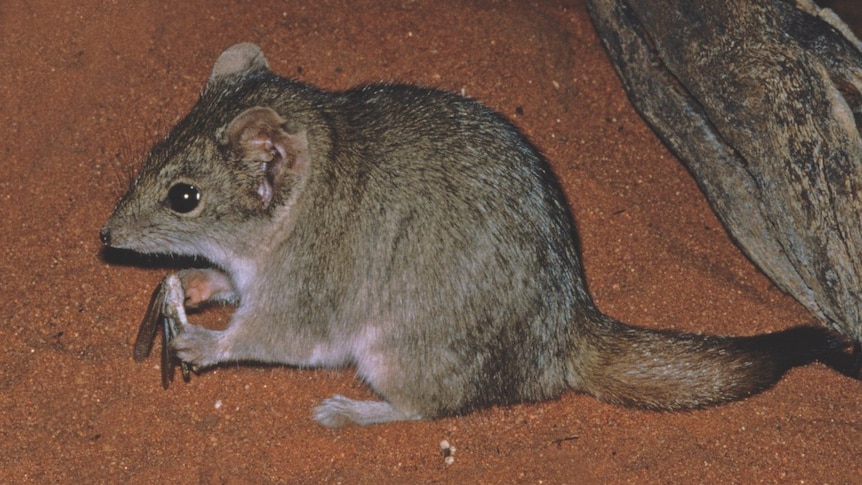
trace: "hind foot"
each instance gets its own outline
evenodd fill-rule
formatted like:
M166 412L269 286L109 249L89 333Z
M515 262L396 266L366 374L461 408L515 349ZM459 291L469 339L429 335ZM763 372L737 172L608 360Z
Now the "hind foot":
M352 422L359 425L366 425L396 421L415 420L421 420L422 416L410 413L405 413L397 409L387 402L383 401L362 401L350 399L340 395L333 395L332 397L323 401L314 411L314 419L326 427L336 428Z

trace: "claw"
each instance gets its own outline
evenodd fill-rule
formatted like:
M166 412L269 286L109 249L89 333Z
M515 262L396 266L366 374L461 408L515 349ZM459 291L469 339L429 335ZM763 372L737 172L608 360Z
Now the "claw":
M144 318L140 326L134 346L133 356L136 361L142 361L149 355L156 334L161 327L163 339L161 362L163 388L167 389L173 380L174 369L178 363L170 348L170 342L180 333L187 322L184 305L185 296L181 281L176 275L169 275L156 287ZM190 365L184 362L179 362L184 381L188 382L190 378Z

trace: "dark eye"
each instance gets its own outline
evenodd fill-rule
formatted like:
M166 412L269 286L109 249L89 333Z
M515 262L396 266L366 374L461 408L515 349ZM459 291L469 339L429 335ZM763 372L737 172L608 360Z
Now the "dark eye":
M184 183L177 183L169 189L168 196L168 202L171 209L176 212L181 213L187 213L192 211L198 206L201 196L200 192L195 186Z

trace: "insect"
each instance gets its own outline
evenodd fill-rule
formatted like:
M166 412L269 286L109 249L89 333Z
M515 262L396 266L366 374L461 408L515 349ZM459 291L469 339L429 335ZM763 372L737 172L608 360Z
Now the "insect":
M155 289L146 313L140 325L134 346L133 355L135 361L140 362L146 359L150 353L157 333L161 328L162 338L161 365L161 376L163 388L167 389L173 380L176 366L180 366L182 375L185 382L189 382L191 367L187 363L179 361L170 349L170 343L188 322L184 306L185 296L181 280L173 274L166 277Z

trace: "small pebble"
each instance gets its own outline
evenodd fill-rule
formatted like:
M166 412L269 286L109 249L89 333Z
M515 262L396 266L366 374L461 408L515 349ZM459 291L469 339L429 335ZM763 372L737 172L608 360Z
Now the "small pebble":
M440 446L442 453L444 457L444 463L447 465L452 465L454 462L454 455L456 448L450 445L449 441L444 439L440 442Z

